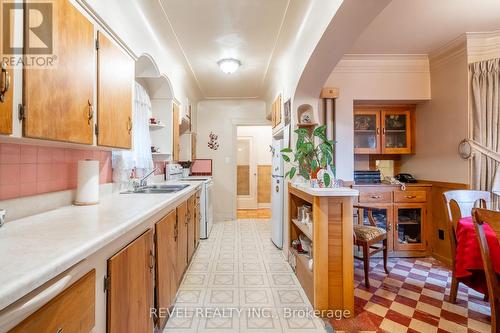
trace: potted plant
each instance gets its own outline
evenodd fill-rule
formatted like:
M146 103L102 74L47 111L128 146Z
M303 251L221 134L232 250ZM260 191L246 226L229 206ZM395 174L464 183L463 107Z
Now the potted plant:
M332 140L328 140L326 136L326 124L316 128L311 132L304 128L298 128L295 132L297 136L294 153L291 148L286 148L281 150L284 161L292 164L291 169L284 175L291 179L298 173L307 180L310 181L312 186L327 187L333 186L335 182L335 167L333 163L333 150L336 142Z

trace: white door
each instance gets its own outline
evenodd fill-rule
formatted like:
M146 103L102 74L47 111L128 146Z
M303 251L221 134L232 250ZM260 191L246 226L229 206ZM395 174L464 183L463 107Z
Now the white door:
M253 150L253 137L244 137L240 136L237 140L237 209L258 209L257 200L257 173L254 153Z

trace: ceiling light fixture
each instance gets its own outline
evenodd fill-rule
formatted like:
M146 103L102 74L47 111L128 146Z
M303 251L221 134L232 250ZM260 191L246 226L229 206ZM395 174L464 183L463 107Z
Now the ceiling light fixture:
M227 74L231 74L237 71L240 66L241 66L241 62L239 60L232 58L227 58L225 59L221 59L221 60L217 62L221 71Z

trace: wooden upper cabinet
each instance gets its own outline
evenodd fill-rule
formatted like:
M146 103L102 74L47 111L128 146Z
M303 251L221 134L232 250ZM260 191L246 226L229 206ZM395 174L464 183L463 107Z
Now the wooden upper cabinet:
M174 210L158 222L155 227L156 231L156 290L156 296L158 313L162 312L171 307L174 301L178 287L176 269L177 238L176 233L176 211ZM161 330L165 325L168 318L164 316L158 318L158 326Z
M179 122L179 117L180 113L179 106L175 103L173 103L172 124L172 133L173 137L172 142L172 155L173 161L179 161L180 151Z
M153 332L153 319L150 315L150 309L154 307L153 294L153 278L154 262L153 235L152 230L148 230L108 260L107 307L107 333L138 332Z
M0 63L0 91L7 90L3 95L3 101L0 101L0 134L12 134L13 126L13 71L9 69L4 65L6 67L2 67L2 63ZM0 57L4 57L1 53Z
M93 144L93 111L92 104L94 99L93 92L95 77L95 45L93 24L88 20L67 0L61 0L52 2L54 13L53 31L45 32L53 35L54 55L58 57L53 67L45 68L25 67L23 71L23 102L25 109L23 128L23 133L26 137L87 144ZM25 37L29 32L28 22L24 22L24 31Z
M131 148L132 144L132 92L135 74L134 60L117 46L102 33L98 31L98 101L97 105L98 113L98 130L97 139L98 145L103 146L122 148Z
M354 114L354 150L355 154L411 154L414 149L414 130L413 107L398 107L392 106L373 108L363 106L355 109Z

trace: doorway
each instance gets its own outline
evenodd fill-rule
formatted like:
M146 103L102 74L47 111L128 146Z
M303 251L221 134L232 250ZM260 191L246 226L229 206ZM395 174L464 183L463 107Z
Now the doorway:
M269 148L272 142L272 130L271 126L237 126L237 193L237 202L238 216L254 216L256 211L262 212L258 215L264 218L268 215L271 199L271 164L272 156ZM245 212L247 210L251 212Z

